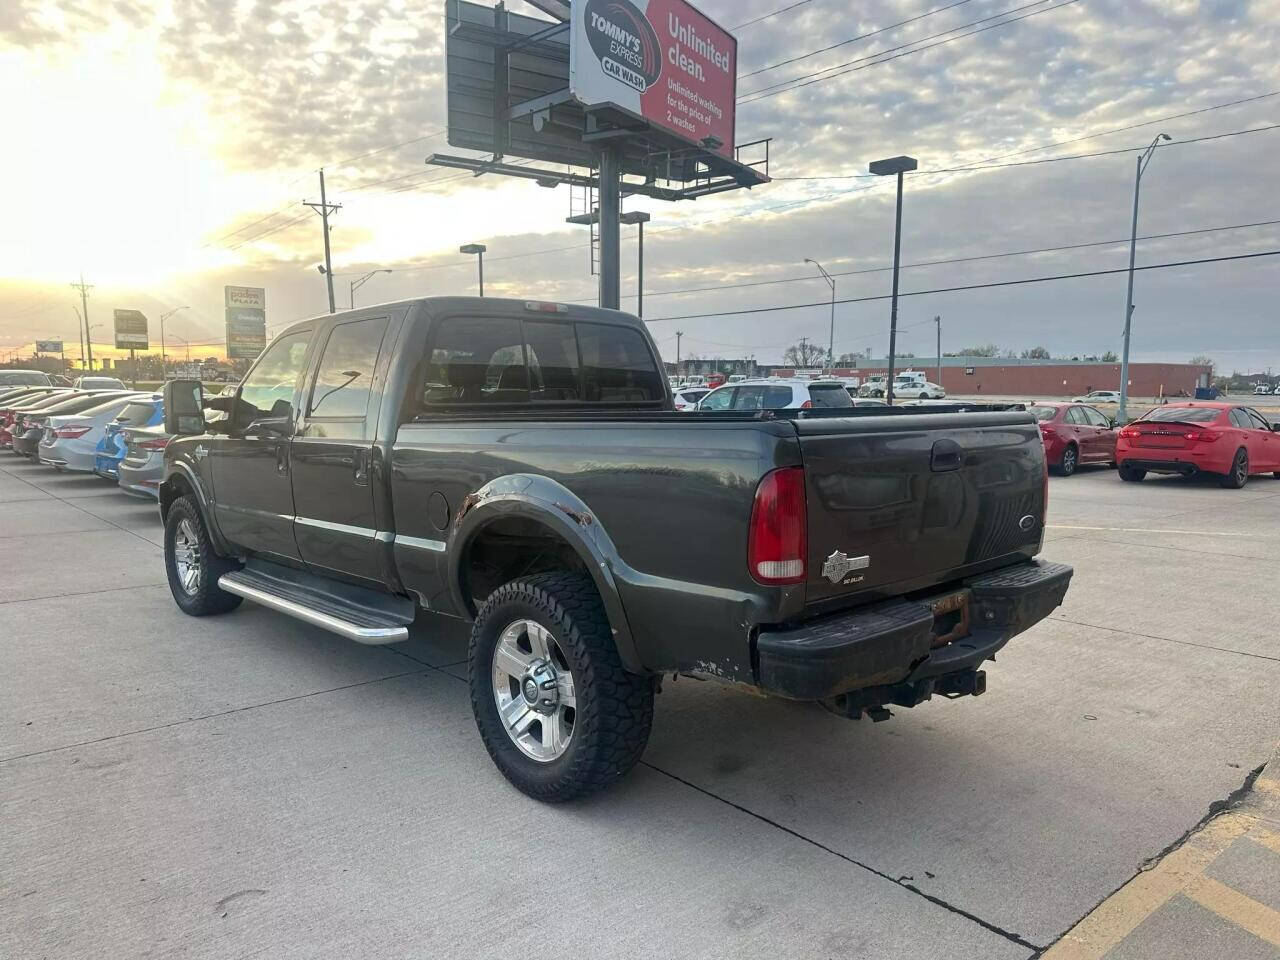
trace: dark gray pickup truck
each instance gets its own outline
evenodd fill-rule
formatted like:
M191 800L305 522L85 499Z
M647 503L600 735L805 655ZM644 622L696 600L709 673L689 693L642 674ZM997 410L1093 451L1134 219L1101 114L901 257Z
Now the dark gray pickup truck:
M645 748L661 676L685 673L822 705L844 716L884 719L890 706L984 692L983 661L1061 604L1072 570L1039 560L1046 504L1046 465L1036 422L1021 408L960 412L937 407L676 413L654 344L639 319L621 313L560 304L473 298L433 298L382 305L293 324L268 346L233 395L204 400L198 383L177 380L166 387L167 462L160 494L168 577L177 605L194 616L222 613L249 599L361 643L404 641L419 611L470 620L470 692L478 729L497 766L519 789L541 800L564 800L605 786L629 771Z

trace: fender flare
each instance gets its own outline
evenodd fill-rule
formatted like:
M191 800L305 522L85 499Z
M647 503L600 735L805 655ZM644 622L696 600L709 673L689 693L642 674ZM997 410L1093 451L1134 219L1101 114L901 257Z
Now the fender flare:
M206 492L197 472L186 461L176 460L169 463L160 491L162 503L166 487L170 485L175 476L180 476L194 491L196 505L215 548L220 555L228 555L227 544L213 518Z
M648 673L638 655L613 572L620 561L614 544L593 513L581 499L557 481L538 475L516 474L494 479L466 498L451 529L447 552L448 586L458 610L472 610L472 603L462 590L464 574L462 564L475 537L493 521L506 518L530 519L548 527L568 543L581 559L595 584L604 606L619 655L625 668L636 673Z

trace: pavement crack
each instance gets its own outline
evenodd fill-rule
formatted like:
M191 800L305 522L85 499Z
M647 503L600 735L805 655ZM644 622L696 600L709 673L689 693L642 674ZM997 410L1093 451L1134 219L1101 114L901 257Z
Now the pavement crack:
M941 908L965 919L1000 937L1037 954L1046 949L1027 940L1015 932L1009 931L943 899L925 892L909 881L911 877L894 877L753 810L717 794L686 779L659 767L648 761L641 760L639 764L683 785L846 862L904 889Z
M7 757L0 758L0 764L54 753L85 746L95 745L142 734L233 715L263 708L307 699L412 676L421 675L422 671L415 670L407 672L342 685L326 689L243 706L115 734L71 743Z
M1238 805L1252 790L1255 782L1267 766L1263 763L1250 771L1241 785L1223 798L1211 802L1205 814L1182 834L1157 853L1143 861L1131 876L1127 877L1114 888L1106 893L1065 928L1062 934L1054 938L1054 942L1040 949L1030 960L1035 960L1104 904L1141 874L1150 871L1164 859L1184 845L1188 840L1218 815Z
M68 593L64 592L53 595L48 595L0 600L0 605L24 603L46 600L58 600L76 597L85 597L124 591L165 587L169 586L167 582L149 584L139 584L108 588L90 591Z

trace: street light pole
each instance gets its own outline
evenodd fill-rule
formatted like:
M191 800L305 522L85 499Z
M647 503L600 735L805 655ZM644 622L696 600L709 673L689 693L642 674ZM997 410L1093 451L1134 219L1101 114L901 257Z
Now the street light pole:
M350 309L355 309L354 296L354 292L379 273L389 273L393 272L391 268L381 268L369 272L359 279L354 281L350 281L349 287L350 305Z
M180 306L161 315L159 319L161 336L160 346L161 348L161 363L162 381L167 378L167 362L165 350L165 337L164 326L165 320L182 310L189 309L189 306Z
M484 285L483 256L487 249L487 245L476 243L463 245L459 248L459 252L465 254L478 256L478 270L479 296L484 298Z
M918 160L906 155L873 162L869 166L869 173L882 176L896 174L897 186L893 272L892 277L891 319L888 365L886 384L886 401L890 406L894 401L893 389L895 360L899 287L903 182L905 172L915 171L918 167Z
M651 215L644 211L632 211L620 215L620 223L628 225L636 225L638 229L638 260L637 283L637 315L643 319L644 273L644 225L651 220Z
M836 287L836 281L822 265L815 260L806 257L804 262L812 264L818 269L821 275L829 285L831 294L830 313L829 347L828 351L827 364L828 370L834 366L834 330Z
M1117 422L1122 425L1127 422L1127 409L1129 378L1128 374L1130 351L1131 322L1134 309L1133 298L1140 190L1142 177L1160 142L1173 140L1168 134L1160 133L1137 159L1131 236L1121 368L1120 398L1117 418Z

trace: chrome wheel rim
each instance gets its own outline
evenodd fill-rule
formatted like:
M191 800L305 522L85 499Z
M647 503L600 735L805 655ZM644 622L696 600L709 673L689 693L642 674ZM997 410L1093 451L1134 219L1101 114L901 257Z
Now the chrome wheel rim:
M1068 473L1073 472L1076 464L1076 454L1073 448L1069 448L1064 452L1063 459L1063 470Z
M182 519L174 530L173 551L175 566L179 582L184 592L189 595L196 595L200 586L202 566L199 539L194 527L189 519Z
M573 676L563 652L550 632L533 620L517 620L503 630L495 646L491 670L492 687L499 717L508 736L524 755L538 762L549 763L563 755L571 743L576 719L576 698Z
M1236 471L1237 480L1242 484L1246 482L1248 477L1248 456L1242 452L1237 458Z

